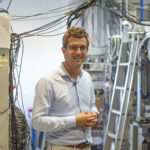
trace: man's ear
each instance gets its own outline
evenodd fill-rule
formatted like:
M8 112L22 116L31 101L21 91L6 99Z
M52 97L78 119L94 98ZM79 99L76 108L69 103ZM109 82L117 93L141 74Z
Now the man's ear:
M65 46L64 48L63 46L61 49L63 53L64 54L66 50Z

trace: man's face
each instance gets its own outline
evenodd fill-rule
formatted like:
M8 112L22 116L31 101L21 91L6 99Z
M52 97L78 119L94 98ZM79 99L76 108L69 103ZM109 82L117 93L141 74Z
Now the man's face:
M63 46L62 50L65 58L65 63L70 66L73 67L80 68L80 66L81 66L83 62L86 57L88 50L86 38L78 38L70 37L68 40L68 44L67 48L64 48Z

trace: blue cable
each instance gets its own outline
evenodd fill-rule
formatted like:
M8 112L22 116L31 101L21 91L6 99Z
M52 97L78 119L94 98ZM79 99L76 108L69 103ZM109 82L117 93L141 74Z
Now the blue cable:
M35 132L34 128L32 128L32 150L35 150L35 136L34 132Z
M140 0L140 22L144 21L143 20L143 0Z
M141 91L141 96L143 99L147 99L150 95L150 92L146 92L148 93L145 95L144 94L141 89L140 93Z

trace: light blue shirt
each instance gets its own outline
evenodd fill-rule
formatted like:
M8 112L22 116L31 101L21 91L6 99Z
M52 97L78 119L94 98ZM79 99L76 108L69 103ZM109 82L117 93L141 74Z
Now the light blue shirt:
M91 127L85 128L76 126L76 121L75 116L81 112L87 111L91 111L98 112L95 106L95 97L91 78L89 74L81 69L76 82L72 79L65 69L61 63L61 66L54 72L42 78L38 83L36 87L35 97L34 102L32 116L32 124L35 129L40 131L47 132L47 141L52 144L59 145L71 145L78 144L83 142L87 142L92 143L91 131Z

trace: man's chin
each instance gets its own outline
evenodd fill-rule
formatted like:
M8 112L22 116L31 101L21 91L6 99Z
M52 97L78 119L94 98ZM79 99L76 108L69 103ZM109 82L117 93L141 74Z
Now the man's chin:
M83 63L80 61L76 61L76 64L81 65Z
M81 68L82 63L80 62L76 62L74 65L79 68L80 66Z

